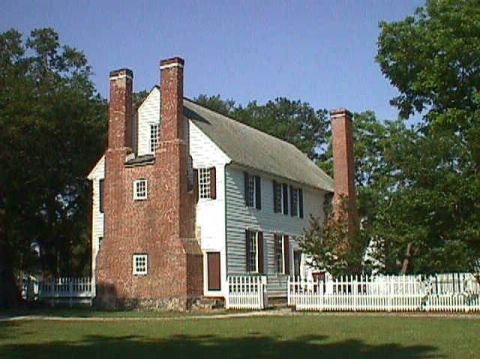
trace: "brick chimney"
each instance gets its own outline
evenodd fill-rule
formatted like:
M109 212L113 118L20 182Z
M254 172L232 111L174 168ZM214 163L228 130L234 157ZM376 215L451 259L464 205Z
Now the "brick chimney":
M109 113L108 136L108 149L131 148L132 150L133 146L132 140L133 120L132 89L133 89L133 72L128 69L121 69L110 72L110 100Z
M161 118L162 118L160 135L161 137L161 141L170 141L176 139L185 140L183 121L183 75L184 59L177 57L160 61L161 79Z
M333 143L334 179L335 183L334 206L334 212L337 218L343 213L347 216L349 229L349 233L356 233L358 226L358 214L356 194L354 179L355 179L355 167L353 145L353 136L352 113L345 109L338 109L330 112L331 120Z

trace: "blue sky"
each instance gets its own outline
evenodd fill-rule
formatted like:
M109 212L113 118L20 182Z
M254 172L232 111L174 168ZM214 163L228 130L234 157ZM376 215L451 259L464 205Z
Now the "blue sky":
M15 28L25 34L34 28L51 26L60 34L61 42L84 51L95 73L93 79L102 96L108 96L108 72L119 67L130 67L135 74L134 86L136 91L150 88L159 81L159 59L181 55L185 60L185 96L192 98L202 93L230 98L244 104L253 99L261 103L280 96L306 101L315 107L331 109L345 107L353 111L374 110L381 119L397 118L397 110L389 105L389 100L396 94L395 90L383 76L374 59L377 50L378 24L381 20L391 21L404 19L425 2L417 0L259 1L124 1L116 0L100 1L40 1L2 0L0 15L0 31Z

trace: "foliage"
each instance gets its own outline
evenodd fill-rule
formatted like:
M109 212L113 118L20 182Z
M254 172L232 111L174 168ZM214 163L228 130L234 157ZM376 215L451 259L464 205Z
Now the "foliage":
M480 137L479 89L480 77L480 2L476 0L443 1L427 1L426 6L418 9L415 14L400 22L382 23L377 60L384 74L401 93L391 101L405 118L417 112L424 114L423 119L411 131L403 131L392 138L385 150L385 160L389 167L392 181L384 190L385 200L378 203L375 231L385 262L394 263L410 242L413 246L414 272L451 271L472 270L480 255ZM387 266L387 271L392 271L395 265Z
M83 53L70 47L60 45L58 34L52 28L33 30L25 42L19 32L12 30L0 34L0 164L0 209L3 213L1 242L4 256L9 259L4 263L4 271L41 269L48 273L76 274L88 267L89 245L88 227L91 191L86 176L104 148L106 128L106 103L98 96L90 79L91 70ZM34 250L36 246L40 251L40 263Z
M310 265L321 271L326 271L335 277L341 275L361 274L364 270L365 266L363 262L364 255L367 243L363 236L363 232L349 232L347 215L348 211L345 199L341 203L341 209L335 213L331 212L323 223L320 218L311 216L309 220L309 227L306 229L303 237L299 239L299 245L303 252L308 253L310 258Z
M263 105L258 104L255 100L244 106L235 104L234 100L223 100L218 96L212 96L200 95L195 100L199 104L235 119L246 124L293 144L312 159L317 159L320 157L321 147L326 145L328 126L327 110L316 110L307 103L299 101L295 101L284 98L277 98L273 101L269 101Z

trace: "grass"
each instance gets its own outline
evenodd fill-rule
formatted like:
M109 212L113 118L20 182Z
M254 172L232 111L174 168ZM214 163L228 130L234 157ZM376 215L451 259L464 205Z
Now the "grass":
M95 321L44 321L40 320L0 322L0 358L10 357L27 358L35 357L42 358L116 358L120 357L231 358L370 358L377 359L436 358L478 358L480 325L480 320L445 318L378 316L360 315L350 316L317 315L215 319L196 319L188 318L178 321L163 320Z

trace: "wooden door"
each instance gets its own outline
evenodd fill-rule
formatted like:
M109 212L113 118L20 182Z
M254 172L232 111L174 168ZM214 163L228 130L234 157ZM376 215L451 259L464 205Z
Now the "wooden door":
M210 291L221 290L221 283L220 260L220 252L208 252L207 255L208 279L208 290Z

